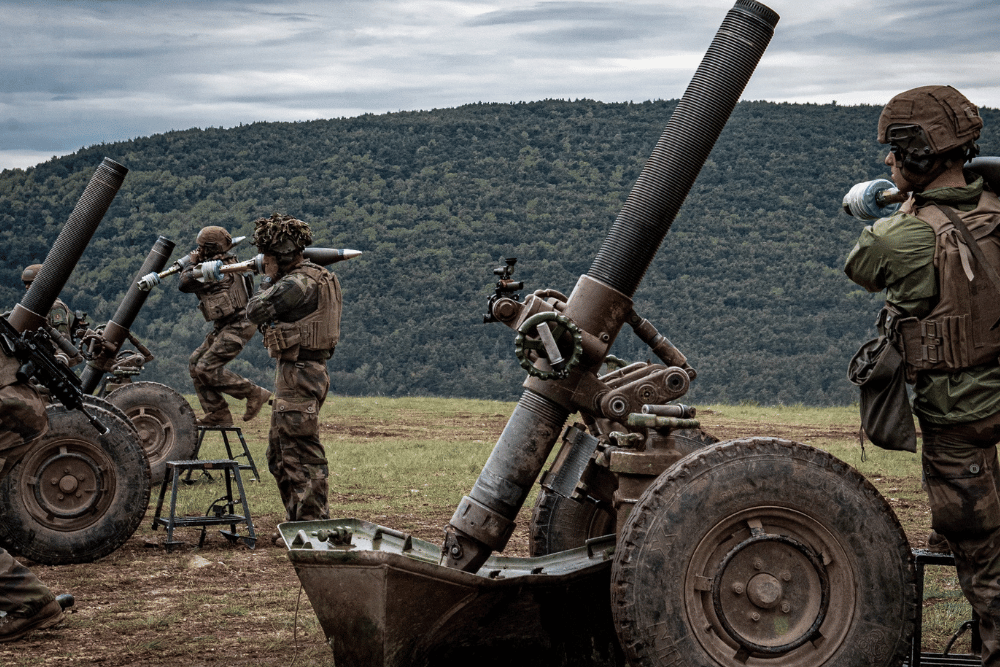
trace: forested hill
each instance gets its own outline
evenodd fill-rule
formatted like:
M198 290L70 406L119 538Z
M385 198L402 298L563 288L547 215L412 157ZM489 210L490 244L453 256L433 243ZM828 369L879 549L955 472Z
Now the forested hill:
M0 173L0 301L10 307L21 298L20 270L43 259L103 156L129 167L128 177L61 296L75 309L87 311L94 325L108 321L159 235L176 242L173 260L192 249L200 227L220 224L236 235L252 233L252 220L278 210L311 222L317 246L362 249L363 257L336 265L345 298L342 340L330 365L334 393L358 395L428 395L515 399L525 375L514 356L511 329L481 322L500 257L517 257L516 276L530 291L549 287L567 294L586 271L678 102L613 103L553 101L495 104L298 123L255 123L228 129L192 129L92 147L24 171L8 170ZM857 391L845 380L846 364L860 343L872 336L872 320L882 300L849 283L841 267L862 226L839 209L843 195L854 183L886 175L884 152L874 139L879 107L741 102L737 107L635 296L636 308L687 355L699 374L686 400L827 405L854 402ZM188 393L187 359L209 327L197 312L195 297L178 292L176 275L155 289L132 329L157 355L142 376ZM257 337L231 367L270 386L273 366ZM983 154L1000 155L1000 112L984 109ZM651 355L626 326L611 352L627 360L647 359ZM242 260L257 252L249 244L237 252Z

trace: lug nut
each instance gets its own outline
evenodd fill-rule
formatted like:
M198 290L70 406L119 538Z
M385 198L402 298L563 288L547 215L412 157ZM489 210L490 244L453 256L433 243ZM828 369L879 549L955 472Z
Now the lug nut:
M790 607L789 603L785 602L782 602L780 607L782 612L785 613L789 613L790 611Z
M742 595L744 591L744 587L740 582L735 582L732 586L732 590L734 594L738 595Z

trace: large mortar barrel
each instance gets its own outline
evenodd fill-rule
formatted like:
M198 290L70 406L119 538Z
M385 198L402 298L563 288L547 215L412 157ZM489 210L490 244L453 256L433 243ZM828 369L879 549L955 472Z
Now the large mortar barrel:
M738 0L727 15L639 177L587 274L569 297L564 313L583 329L611 343L625 323L633 295L771 39L779 17L773 10L753 0ZM542 381L529 377L526 388L470 494L462 499L447 528L444 548L447 566L475 572L492 551L502 549L510 537L516 517L553 446L569 413L576 380L572 377L561 381Z
M88 365L81 375L81 383L84 392L90 394L97 388L108 366L127 339L132 325L150 293L139 288L137 278L153 273L159 273L166 264L175 246L174 242L160 235L154 244L137 275L131 282L129 290L113 316L108 322L103 332L104 348Z
M739 0L728 14L635 184L588 272L589 276L631 297L634 293L739 99L771 38L779 17L773 10L753 0Z
M15 306L7 320L20 332L39 329L46 320L49 311L65 285L124 180L129 169L109 158L104 158L91 179L46 257L43 266L19 304Z

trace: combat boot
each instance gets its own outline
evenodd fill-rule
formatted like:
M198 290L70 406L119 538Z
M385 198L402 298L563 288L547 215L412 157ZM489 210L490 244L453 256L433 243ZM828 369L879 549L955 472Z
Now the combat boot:
M258 387L256 392L248 398L246 402L246 409L245 413L242 417L243 421L249 421L257 416L262 408L272 396L272 392L262 387Z
M947 554L951 553L951 548L946 538L936 531L932 529L927 539L927 551L935 553Z
M58 600L53 599L31 616L27 617L11 614L0 617L0 643L15 641L33 631L52 627L60 623L63 619L63 608Z
M225 408L208 413L203 417L196 420L196 426L233 426L234 420L227 406Z

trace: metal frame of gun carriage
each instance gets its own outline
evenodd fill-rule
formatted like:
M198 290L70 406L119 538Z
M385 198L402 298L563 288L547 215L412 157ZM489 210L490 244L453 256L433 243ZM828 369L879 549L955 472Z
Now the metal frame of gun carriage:
M439 547L390 528L354 519L281 524L290 558L324 630L337 666L415 666L468 662L480 665L599 665L733 667L792 667L900 665L909 658L918 616L915 560L897 517L880 493L854 469L825 452L788 440L758 437L719 442L700 428L695 409L679 403L696 374L681 353L631 304L635 291L772 36L779 16L755 0L738 0L723 23L590 268L567 297L553 289L538 290L521 301L512 258L493 271L498 278L485 320L503 323L516 332L515 353L529 374L521 397L472 490L458 505ZM636 363L602 373L612 342L627 323L662 363ZM519 510L536 480L541 486L531 522L531 558L495 556L508 542ZM558 441L561 445L549 471L541 471ZM565 423L576 412L582 423Z

